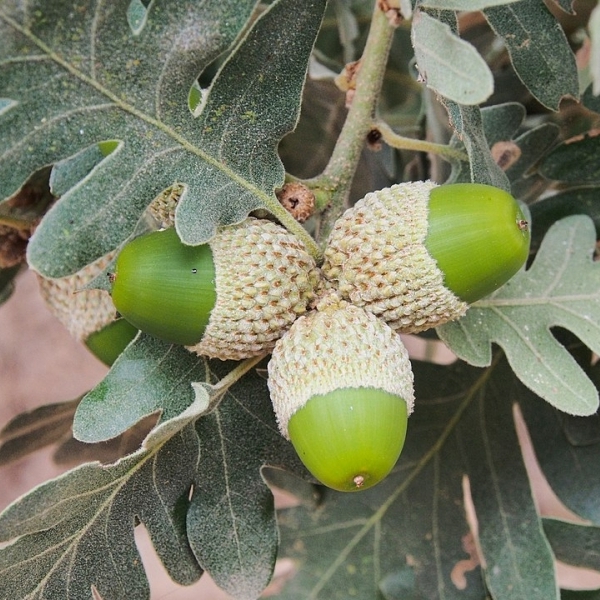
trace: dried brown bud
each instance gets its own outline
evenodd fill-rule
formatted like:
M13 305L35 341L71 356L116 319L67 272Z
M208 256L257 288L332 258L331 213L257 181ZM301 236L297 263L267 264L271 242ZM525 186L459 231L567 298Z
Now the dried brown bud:
M315 197L313 191L303 184L299 182L291 182L285 184L277 193L278 200L285 209L300 223L305 222L313 213L315 205Z

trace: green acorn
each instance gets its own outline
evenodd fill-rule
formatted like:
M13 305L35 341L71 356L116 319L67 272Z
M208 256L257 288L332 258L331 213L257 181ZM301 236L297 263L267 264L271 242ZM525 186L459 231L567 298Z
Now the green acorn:
M406 333L419 332L461 317L471 303L493 292L511 278L524 264L528 255L530 239L528 224L518 204L510 194L495 187L479 184L453 184L439 186L432 181L399 184L367 195L342 215L336 223L329 239L322 270L325 277L336 286L343 297L383 319L396 331Z
M397 461L404 444L408 417L413 407L413 377L407 352L397 334L382 321L364 310L340 300L336 293L330 293L317 304L317 310L299 318L277 343L268 366L268 386L281 434L292 442L300 458L314 477L327 486L340 491L358 491L371 487L387 476Z
M73 337L86 344L92 353L109 367L137 333L137 329L123 319L119 318L110 296L106 291L98 289L84 289L87 284L100 275L115 256L114 251L91 263L73 275L56 279L50 279L37 275L41 295L49 309L69 331Z
M112 299L120 314L141 330L172 343L182 344L198 354L214 358L238 360L270 351L277 340L306 309L313 296L318 274L314 261L297 238L281 227L269 221L250 218L240 224L221 228L209 243L199 246L187 246L181 242L174 228L142 235L126 245L117 258L112 276Z

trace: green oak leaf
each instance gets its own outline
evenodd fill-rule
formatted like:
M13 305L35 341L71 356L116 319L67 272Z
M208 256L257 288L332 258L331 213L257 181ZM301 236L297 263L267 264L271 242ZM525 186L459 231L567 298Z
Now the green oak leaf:
M557 559L569 564L584 568L600 571L600 527L592 525L578 524L557 519L546 518L543 522L543 526Z
M558 110L562 96L570 95L575 98L579 98L579 87L575 58L564 31L559 23L546 6L543 0L529 0L525 2L520 2L487 8L483 12L494 32L502 38L508 50L514 69L523 83L540 103L553 110Z
M92 390L84 396L77 408L73 423L73 432L76 439L89 443L101 442L120 435L144 417L159 411L164 422L181 413L193 403L196 397L190 381L206 381L209 376L206 359L189 352L180 346L172 345L140 332L137 337L116 360L107 376Z
M130 235L147 205L163 190L176 183L185 186L175 223L185 242L198 245L210 238L217 226L242 220L251 210L264 206L286 223L294 221L277 202L273 191L283 183L284 171L276 150L280 139L296 125L308 60L324 9L325 0L310 0L299 5L289 0L276 0L247 27L256 3L219 0L151 3L144 14L127 0L108 3L80 1L66 5L58 0L37 1L24 12L6 1L0 5L0 88L5 97L0 115L0 198L11 196L34 171L45 165L59 163L95 144L108 143L112 151L63 196L44 218L29 246L29 262L39 272L56 277L71 273L122 244ZM200 90L195 83L201 72L227 50L231 51L207 89Z
M584 136L580 139L570 141L561 144L546 156L540 167L540 171L545 177L567 183L574 184L598 184L600 180L600 170L596 158L600 148L600 136Z
M515 379L505 361L498 356L491 367L481 372L458 361L450 367L414 362L416 407L409 420L405 449L391 475L372 489L354 495L326 490L316 510L302 506L280 511L279 520L282 531L281 557L293 559L296 571L278 597L284 599L334 600L347 598L405 600L483 600L492 596L495 600L549 600L558 598L553 556L533 500L531 488L517 439L514 404L544 404ZM466 513L471 500L478 526L478 547L486 564L482 569ZM593 491L598 493L600 486L593 484Z
M138 519L145 525L156 550L172 578L182 584L189 584L198 579L202 572L188 544L185 528L185 508L198 455L198 440L193 428L187 427L164 443L142 450L113 465L103 466L97 463L85 464L37 488L8 507L0 516L0 539L13 542L0 551L0 597L39 599L62 598L66 600L89 599L93 584L103 598L121 598L142 599L150 597L148 583L134 539L134 525Z
M503 348L515 373L524 384L555 407L573 415L591 415L598 409L598 390L567 350L552 335L552 327L562 327L572 332L593 351L600 353L600 266L592 260L596 241L595 228L588 216L577 215L563 219L552 226L545 237L533 264L528 270L522 270L495 293L473 304L464 317L437 329L439 335L458 356L473 365L482 366L490 365L492 358L492 343L496 343Z
M286 468L306 478L306 473L290 444L279 434L264 378L253 371L229 388L205 385L205 398L196 390L196 398L186 409L152 429L139 450L111 465L87 463L39 487L12 504L0 516L0 541L12 542L0 550L0 597L43 599L89 600L91 585L105 598L148 599L149 593L147 579L133 538L134 526L140 521L147 529L155 549L173 580L185 585L197 580L204 569L235 598L256 598L271 579L278 547L278 536L272 495L261 474L262 467ZM216 364L211 377L223 381L232 364ZM202 417L210 394L222 399L210 412Z

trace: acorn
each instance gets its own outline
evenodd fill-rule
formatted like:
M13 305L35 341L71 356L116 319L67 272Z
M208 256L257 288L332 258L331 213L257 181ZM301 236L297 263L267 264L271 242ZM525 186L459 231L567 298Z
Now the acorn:
M356 491L368 489L386 477L397 462L404 444L408 418L413 408L413 376L407 352L399 336L382 321L363 309L349 304L330 291L317 305L317 310L299 318L275 346L268 367L268 387L281 434L291 441L300 458L315 478L325 485L339 491Z
M148 233L133 240L124 247L117 258L111 278L113 301L119 313L140 330L169 342L183 345L197 354L213 358L238 360L270 351L277 340L306 309L313 297L319 274L314 261L297 238L282 227L266 220L249 218L240 224L221 228L207 244L189 247L181 242L174 228Z
M518 203L509 193L495 187L481 184L460 184L438 185L430 181L399 184L368 194L340 217L334 226L324 254L323 274L344 298L383 319L397 332L416 333L461 317L471 303L491 293L509 280L524 264L529 253L530 235L528 224Z
M76 339L84 343L94 355L107 365L111 365L139 331L132 325L119 317L108 292L98 289L85 289L86 285L101 274L117 253L111 252L88 265L75 274L57 279L50 279L37 275L41 295L49 309Z

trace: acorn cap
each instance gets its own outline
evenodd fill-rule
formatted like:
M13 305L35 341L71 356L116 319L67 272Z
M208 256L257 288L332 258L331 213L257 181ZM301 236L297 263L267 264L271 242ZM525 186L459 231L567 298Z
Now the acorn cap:
M37 275L41 295L50 311L54 314L75 338L84 343L93 354L107 366L111 366L137 333L137 329L122 319L117 318L117 313L110 296L106 291L97 289L82 289L104 271L116 253L111 252L85 267L73 275L57 279L50 279Z
M185 190L184 186L180 184L174 184L158 194L148 207L147 211L159 228L168 228L173 226L175 221L175 211L181 197Z
M336 223L329 239L322 270L324 275L339 291L343 297L385 320L394 330L404 333L416 333L461 317L467 310L468 304L491 292L504 283L524 264L528 253L529 235L523 215L513 197L499 189L478 184L455 184L443 186L427 181L400 184L368 194L340 217Z
M277 343L268 366L268 384L281 435L291 440L306 466L319 481L339 491L356 491L370 487L385 477L396 463L404 443L407 417L413 410L413 377L407 352L398 336L383 322L364 310L340 300L335 293L330 293L317 305L317 310L299 318Z
M280 226L266 220L250 218L240 224L222 228L209 243L214 258L217 299L201 342L187 348L198 354L212 357L237 360L271 351L275 343L300 315L306 312L308 304L314 297L314 291L320 276L314 261L298 238Z
M73 275L55 279L50 279L37 275L41 295L49 309L77 340L84 341L93 333L97 332L116 319L117 315L115 307L110 296L106 291L97 289L82 289L105 269L117 253L111 252L91 263Z

